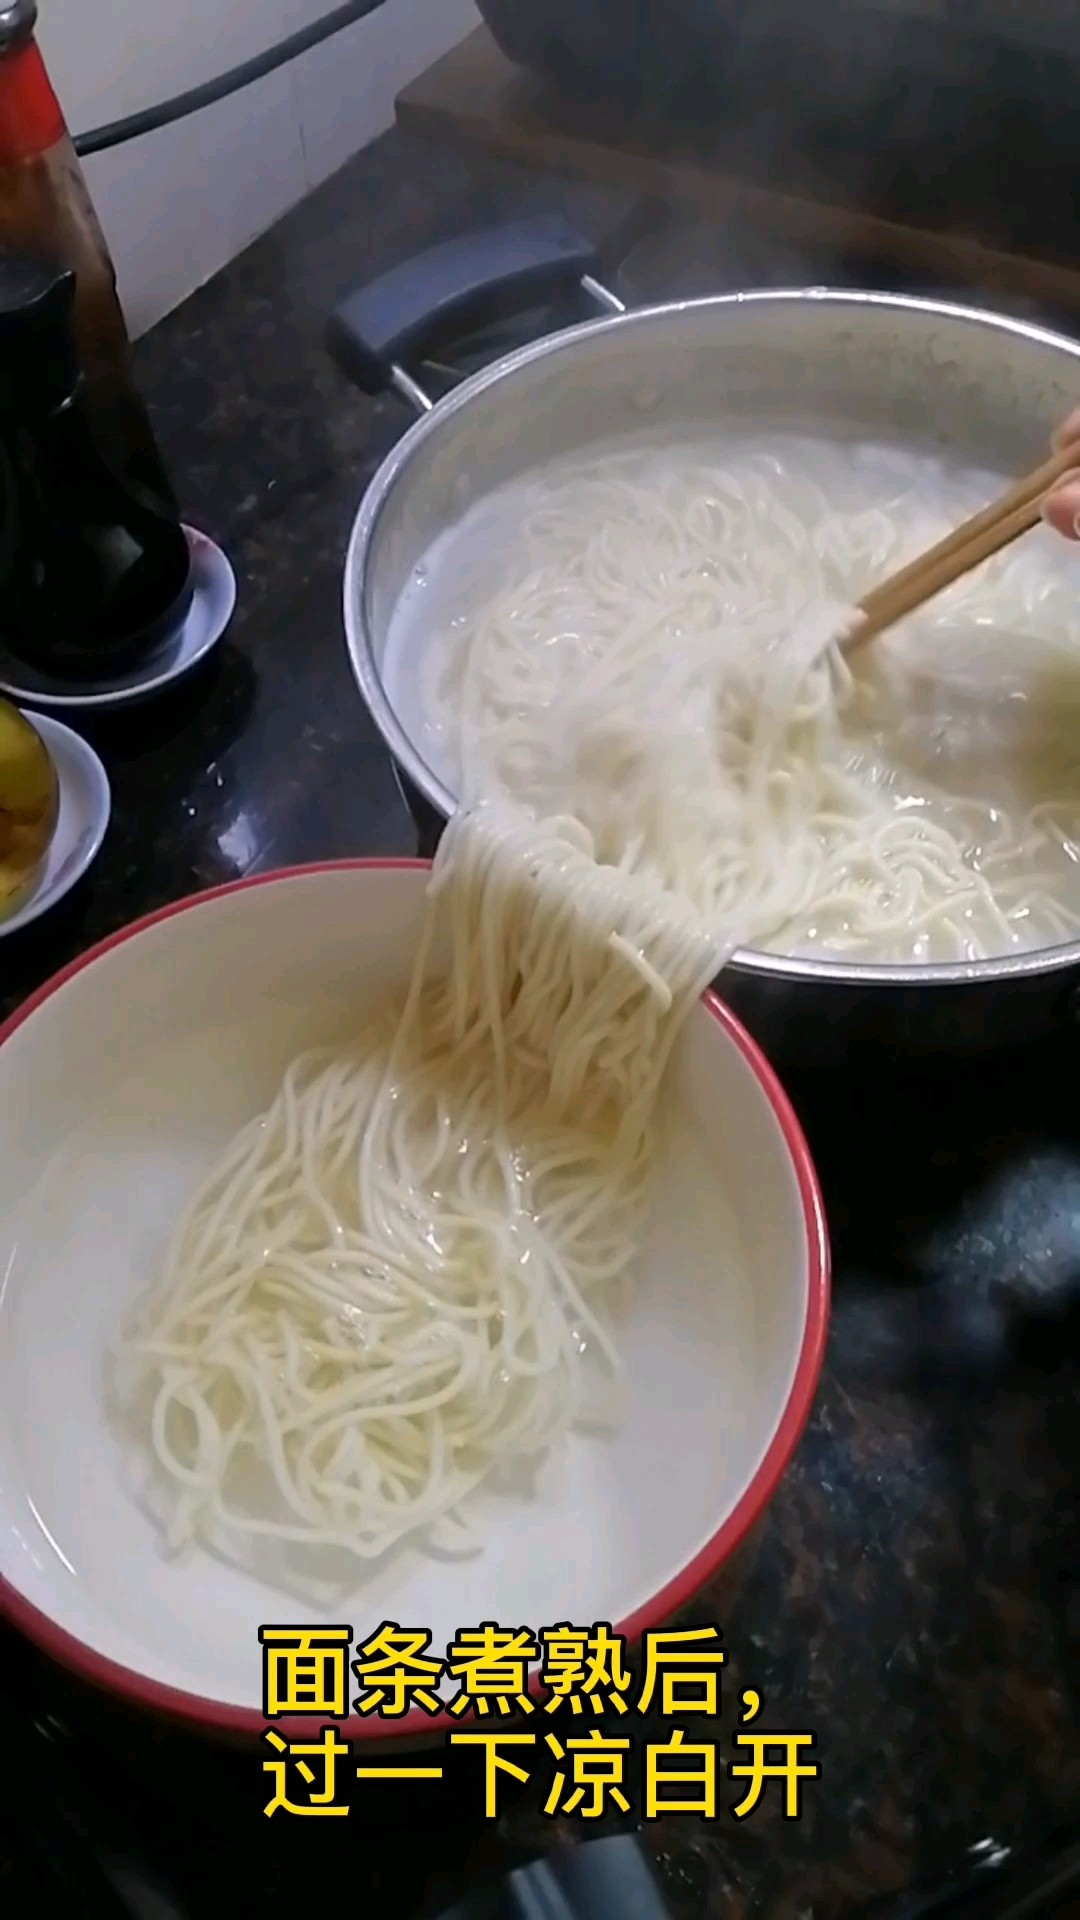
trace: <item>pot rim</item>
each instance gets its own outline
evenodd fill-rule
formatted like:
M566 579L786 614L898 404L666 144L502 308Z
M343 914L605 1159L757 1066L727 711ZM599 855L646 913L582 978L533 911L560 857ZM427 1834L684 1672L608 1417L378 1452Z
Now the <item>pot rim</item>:
M369 621L364 587L371 550L384 510L403 473L421 454L428 437L484 393L523 368L577 346L586 337L639 327L691 312L735 307L816 305L911 312L969 323L1036 342L1080 361L1080 343L1052 329L1015 317L930 297L863 290L812 286L786 289L754 289L655 304L587 320L527 343L471 375L408 428L381 464L365 492L353 525L344 568L343 609L347 649L354 677L379 732L403 773L444 821L457 810L457 799L428 765L403 726L383 686ZM1066 972L1080 965L1080 938L1071 942L978 961L890 964L780 955L754 949L739 949L727 964L736 971L792 983L869 988L971 987Z

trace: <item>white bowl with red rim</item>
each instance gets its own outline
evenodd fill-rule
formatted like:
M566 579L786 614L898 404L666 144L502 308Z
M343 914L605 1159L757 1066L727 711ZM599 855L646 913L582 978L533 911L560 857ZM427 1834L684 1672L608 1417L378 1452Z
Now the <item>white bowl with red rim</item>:
M476 1557L448 1561L411 1542L370 1569L322 1615L279 1586L201 1550L170 1560L144 1492L147 1462L108 1407L108 1361L120 1322L156 1273L175 1215L238 1127L270 1102L287 1061L301 1048L343 1036L379 992L406 979L418 941L428 868L418 861L339 862L265 875L196 896L129 926L62 971L0 1028L0 1611L50 1655L115 1694L213 1733L256 1734L264 1729L260 1626L349 1624L360 1643L387 1621L430 1632L436 1655L465 1627L609 1623L634 1641L681 1609L727 1565L764 1515L809 1417L822 1362L829 1308L828 1246L819 1186L801 1129L771 1069L732 1015L710 994L687 1023L672 1064L678 1135L661 1166L634 1299L617 1330L628 1383L622 1422L611 1435L577 1434L551 1452L530 1492L482 1496L485 1543ZM429 1737L438 1723L417 1707L399 1719L353 1717L342 1731L357 1740Z

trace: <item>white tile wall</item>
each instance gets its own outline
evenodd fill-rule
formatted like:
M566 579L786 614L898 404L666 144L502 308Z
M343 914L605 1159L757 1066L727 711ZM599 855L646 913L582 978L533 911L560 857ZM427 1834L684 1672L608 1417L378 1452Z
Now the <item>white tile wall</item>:
M312 185L330 176L353 154L392 124L394 96L412 78L480 23L472 0L390 0L380 11L308 54L294 69L307 173ZM324 9L323 0L283 0L291 31Z
M477 24L473 0L388 0L382 9L291 66L193 118L85 163L92 192L109 237L132 330L140 333L202 283L298 200L392 122L394 97L399 87ZM140 0L41 0L40 42L73 133L158 102L219 73L332 8L335 0L171 0L166 8Z

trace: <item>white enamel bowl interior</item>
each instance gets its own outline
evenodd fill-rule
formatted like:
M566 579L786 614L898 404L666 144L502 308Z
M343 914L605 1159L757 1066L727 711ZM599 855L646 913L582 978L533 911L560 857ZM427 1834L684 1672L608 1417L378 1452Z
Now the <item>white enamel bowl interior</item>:
M123 1314L155 1274L176 1213L236 1128L269 1100L295 1051L345 1033L381 988L404 979L417 943L426 874L418 865L359 863L280 876L202 897L100 949L8 1028L0 1053L0 1598L13 1619L53 1652L106 1685L214 1725L246 1725L261 1703L260 1624L317 1618L293 1597L202 1552L170 1564L142 1501L136 1459L105 1411L106 1355ZM806 1417L816 1380L827 1305L824 1241L813 1175L785 1101L735 1025L703 1004L688 1026L675 1068L680 1123L696 1145L666 1167L634 1309L620 1331L629 1384L625 1422L614 1438L576 1437L549 1460L532 1495L487 1501L488 1543L479 1560L439 1561L410 1545L380 1564L331 1615L371 1632L386 1618L431 1629L436 1648L482 1617L539 1627L560 1621L626 1621L665 1614L727 1555L766 1504ZM726 1196L734 1246L715 1247L710 1188Z

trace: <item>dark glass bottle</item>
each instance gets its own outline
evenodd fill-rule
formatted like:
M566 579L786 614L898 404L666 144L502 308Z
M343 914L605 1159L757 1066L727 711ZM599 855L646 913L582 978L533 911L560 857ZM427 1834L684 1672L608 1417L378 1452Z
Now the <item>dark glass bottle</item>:
M126 669L155 648L183 614L190 599L190 551L180 522L146 503L145 496L120 479L103 456L80 401L81 380L72 327L76 277L71 270L39 256L0 250L0 637L10 651L29 664L59 673L91 675Z
M163 513L177 515L177 503L134 377L129 338L117 292L113 263L59 104L34 37L37 0L0 0L0 246L41 252L73 269L76 276L73 333L83 379L81 403L101 453L127 485Z

